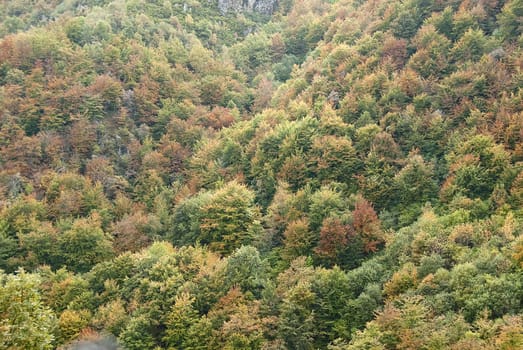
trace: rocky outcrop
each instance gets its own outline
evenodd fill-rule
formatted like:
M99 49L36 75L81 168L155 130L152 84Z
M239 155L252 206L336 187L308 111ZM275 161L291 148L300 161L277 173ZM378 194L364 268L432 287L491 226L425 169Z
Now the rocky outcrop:
M232 12L234 13L247 12L254 12L262 14L270 15L275 11L278 1L279 0L218 0L218 6L221 13L224 14Z

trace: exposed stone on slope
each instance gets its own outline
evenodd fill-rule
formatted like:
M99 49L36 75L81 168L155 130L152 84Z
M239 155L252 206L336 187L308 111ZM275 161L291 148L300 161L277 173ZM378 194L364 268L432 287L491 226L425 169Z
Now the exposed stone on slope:
M221 13L224 14L231 12L239 13L242 12L254 12L269 15L273 13L277 5L278 0L218 0L218 6Z

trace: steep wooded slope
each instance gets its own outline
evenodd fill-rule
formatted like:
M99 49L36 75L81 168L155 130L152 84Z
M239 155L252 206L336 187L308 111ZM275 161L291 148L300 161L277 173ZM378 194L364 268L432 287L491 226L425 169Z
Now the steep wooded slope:
M126 349L406 349L518 349L522 347L523 253L523 204L522 1L280 1L272 17L244 11L220 11L218 1L3 1L0 13L0 267L0 348L55 348L78 340L112 336Z

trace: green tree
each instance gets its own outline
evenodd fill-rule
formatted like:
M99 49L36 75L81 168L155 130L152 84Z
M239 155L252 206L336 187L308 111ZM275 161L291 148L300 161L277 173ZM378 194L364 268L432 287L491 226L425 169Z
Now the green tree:
M13 257L16 253L18 248L18 243L16 239L9 234L9 226L6 220L0 219L0 269L8 269L9 265L9 259Z
M332 341L339 338L344 339L348 339L351 333L350 324L347 320L351 315L354 310L348 308L351 306L348 302L351 295L349 288L347 275L337 266L332 269L317 269L312 282L311 289L315 295L314 303L311 307L314 313L315 329L315 348L324 348Z
M518 40L522 33L523 21L523 1L519 0L513 0L505 3L501 13L498 15L500 26L500 30L505 40Z
M248 244L254 242L259 236L261 227L260 224L260 214L254 203L254 193L242 185L235 182L230 182L220 189L212 193L209 203L202 208L200 229L201 233L199 240L203 243L208 244L213 249L221 253L230 253L243 244Z
M103 232L98 218L94 217L84 219L79 219L73 222L70 228L59 235L58 240L59 251L63 262L67 267L75 271L82 272L87 272L92 267L98 263L107 260L113 256L113 252L111 240L107 234Z
M131 318L126 327L120 335L119 339L126 348L130 350L150 349L154 349L157 343L152 335L151 328L151 323L148 315L141 314Z
M285 260L290 261L300 256L309 256L311 253L317 239L316 235L310 229L309 221L306 219L298 219L300 220L293 221L288 224L284 234L283 246L281 254Z
M360 169L361 163L356 155L356 151L352 145L350 139L328 135L320 137L314 139L311 151L311 156L316 168L316 173L320 182L324 183L330 181L342 182L354 189L356 180L354 176Z
M423 157L418 154L414 153L409 156L406 164L400 172L396 175L394 180L397 193L403 206L416 202L423 203L429 201L435 197L437 190L437 184L434 178L434 170L433 165L424 161Z
M312 194L310 198L309 217L311 230L315 232L319 231L323 223L323 220L328 217L332 217L341 216L347 209L347 204L345 199L341 193L334 189L324 186L319 190Z
M183 200L175 206L172 216L172 231L168 237L176 244L185 245L195 243L200 239L201 231L200 225L201 223L203 213L202 209L209 204L212 194L209 192L202 192L194 196L190 197Z
M484 199L489 197L497 183L503 180L502 175L510 167L509 156L502 146L495 143L491 136L483 135L477 135L464 142L453 152L448 157L450 165L450 173L445 184L443 185L441 193L443 199L447 199L457 195L464 195L470 198L479 198Z
M261 258L259 251L255 248L251 246L242 246L227 258L227 265L224 270L225 278L224 282L226 286L239 286L244 294L247 293L251 293L256 296L259 296L267 282L266 267Z
M278 331L288 348L308 350L314 348L314 338L316 329L315 324L314 313L312 307L315 300L315 295L311 288L310 284L306 282L300 282L288 292L287 297L284 298L281 305Z
M477 30L469 29L459 40L452 49L452 52L454 60L459 62L469 60L478 61L485 52L488 47L487 44L488 44L487 39L484 34L481 30Z
M7 349L53 349L55 346L54 342L55 338L54 334L57 323L56 318L52 311L43 303L41 295L38 289L40 281L36 275L26 273L21 269L15 274L7 275L0 271L0 348Z
M167 343L168 346L175 348L185 348L189 336L188 329L193 325L198 322L199 316L192 306L194 299L189 294L183 293L175 298L175 302L169 314L168 314L166 323L167 327L163 340Z

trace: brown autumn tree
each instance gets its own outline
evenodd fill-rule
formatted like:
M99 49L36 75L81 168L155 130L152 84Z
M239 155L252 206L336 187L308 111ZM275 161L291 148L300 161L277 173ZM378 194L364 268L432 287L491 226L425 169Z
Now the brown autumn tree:
M350 244L350 240L354 237L355 233L351 225L343 224L339 218L326 218L323 222L320 232L320 236L318 244L314 250L315 253L322 258L327 260L328 264L340 264L339 255L346 249L348 244Z
M352 216L353 220L352 223L355 233L361 236L364 242L364 250L368 253L377 251L379 245L384 242L384 237L380 221L371 203L363 198L361 198L356 201L354 211L353 209Z

